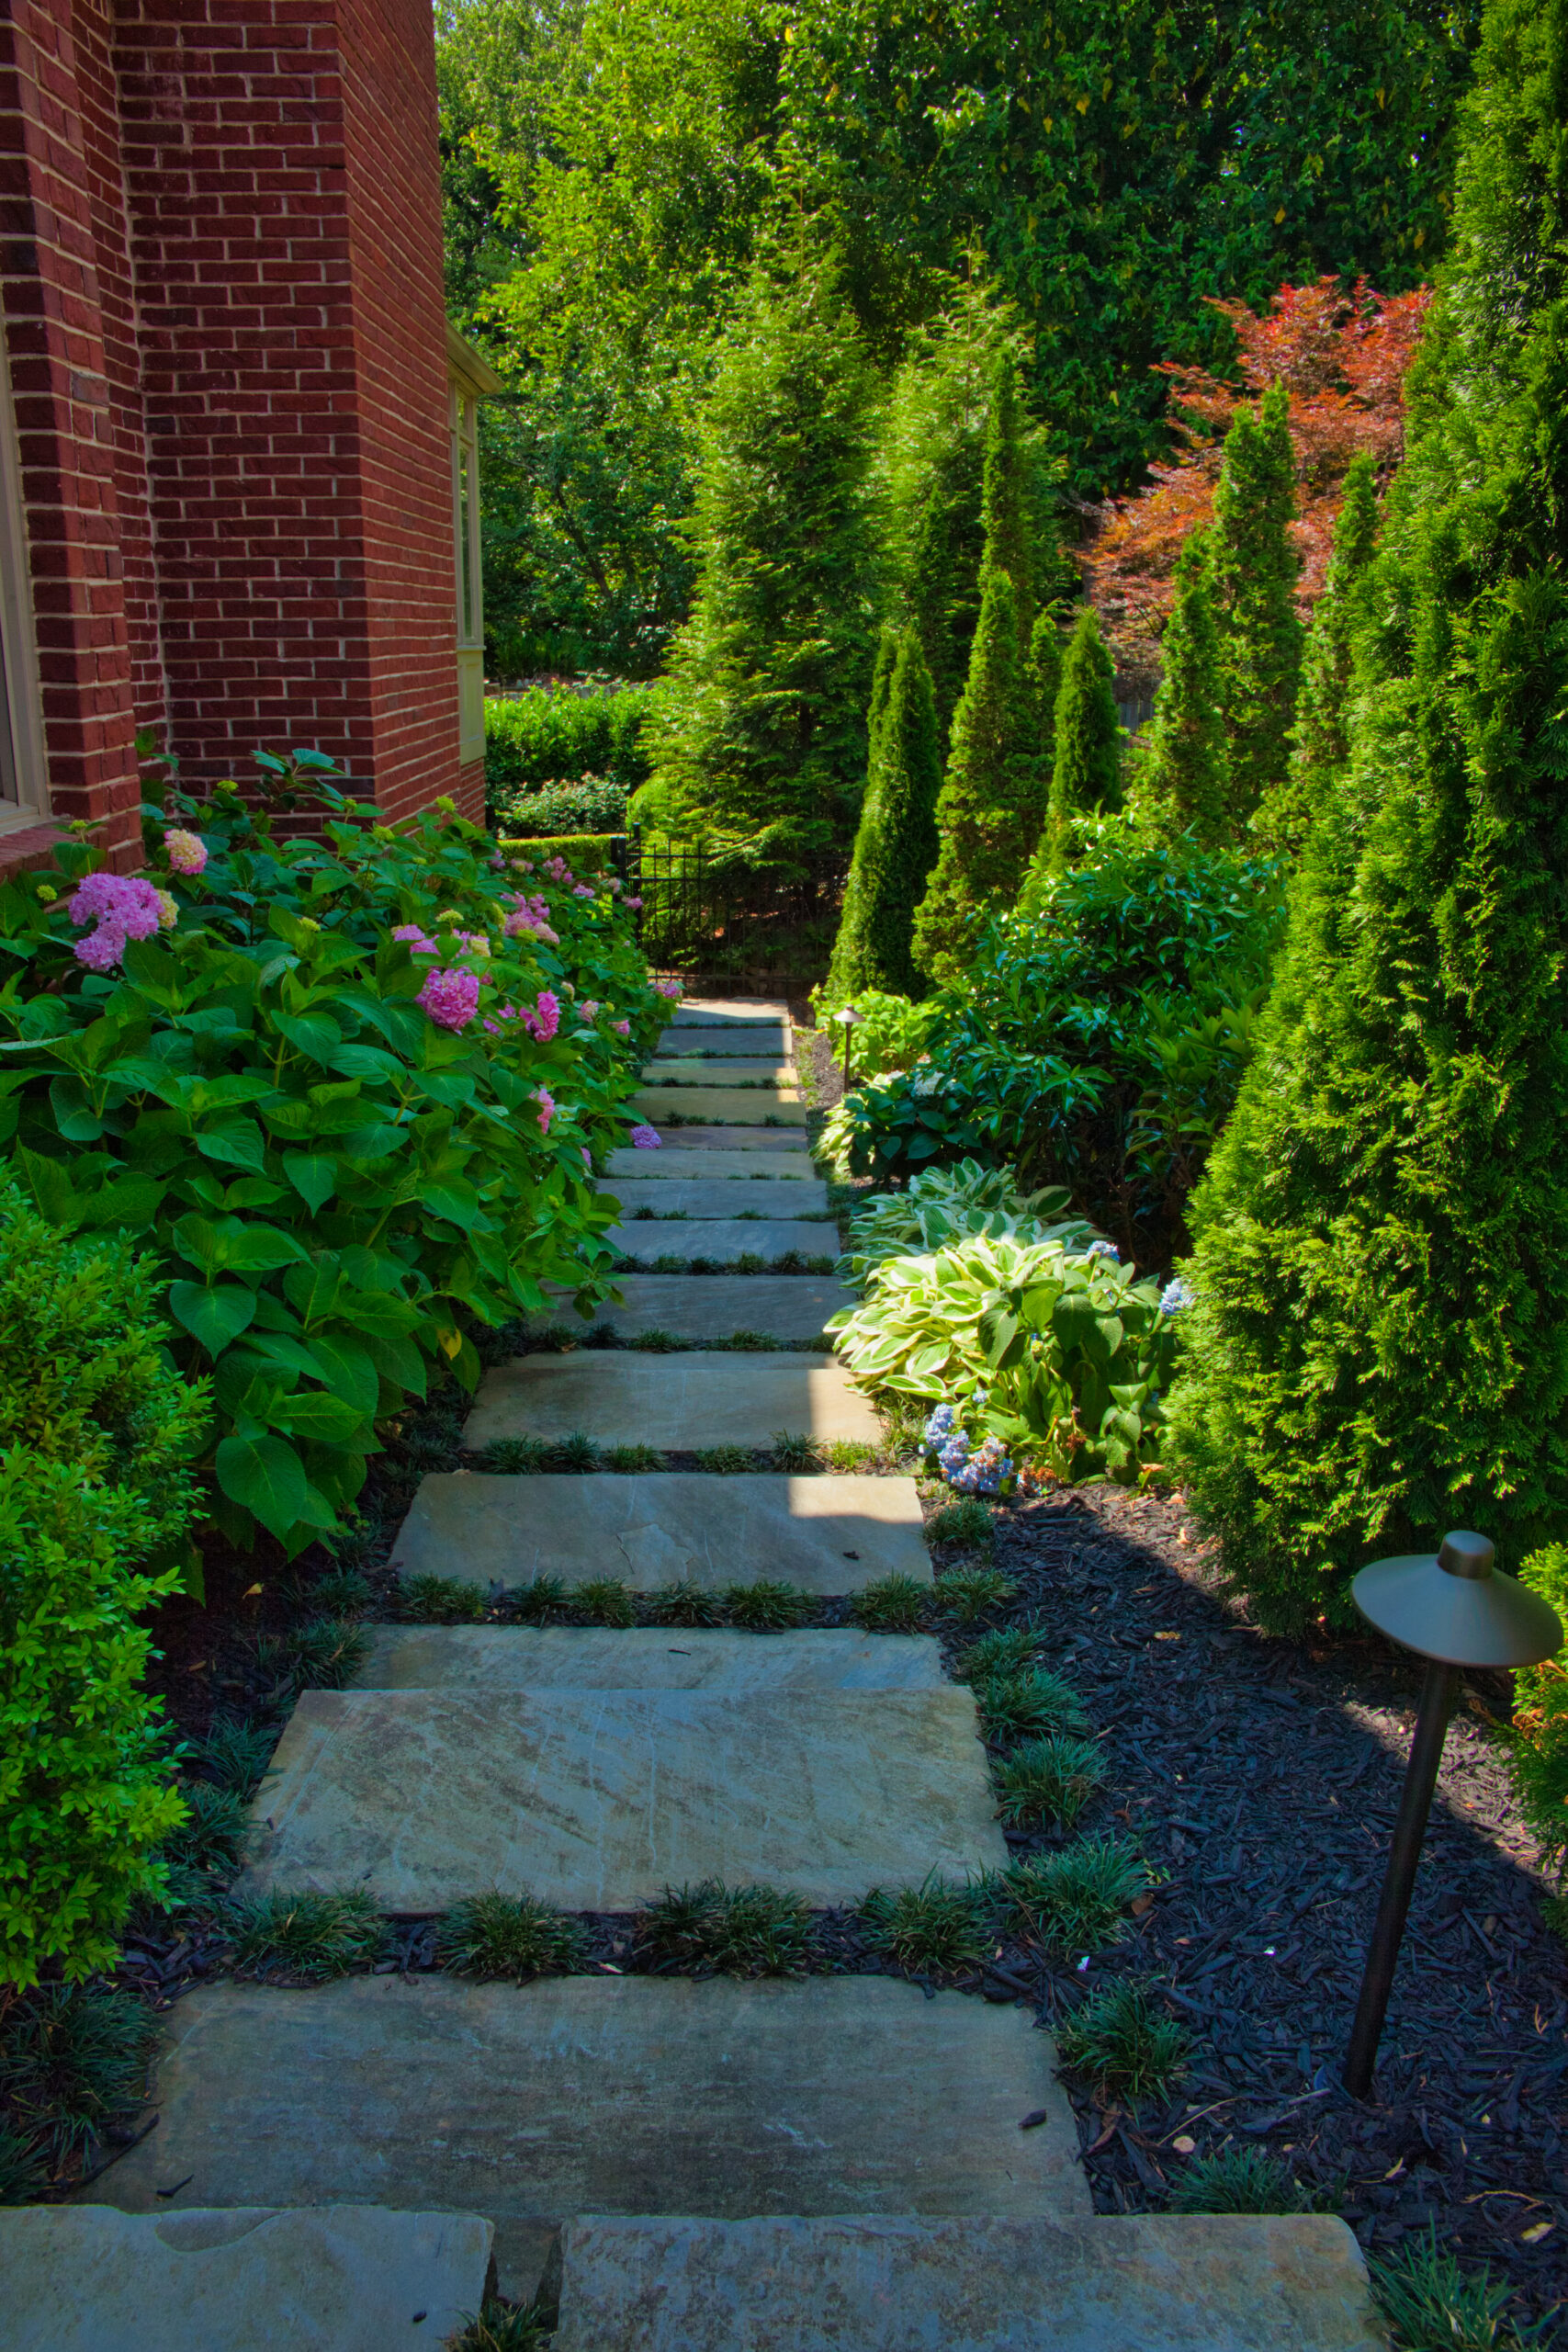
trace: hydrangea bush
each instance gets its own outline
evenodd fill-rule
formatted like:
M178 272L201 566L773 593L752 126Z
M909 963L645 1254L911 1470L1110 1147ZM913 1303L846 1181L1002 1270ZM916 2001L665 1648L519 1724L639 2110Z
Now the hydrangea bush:
M393 828L336 790L329 762L308 753L290 763L262 754L269 804L252 809L233 786L143 810L149 876L102 875L85 840L62 844L55 871L19 876L0 888L0 1149L40 1213L62 1233L118 1232L154 1244L167 1271L178 1368L211 1379L212 1413L199 1463L224 1531L244 1544L260 1523L294 1553L354 1504L382 1418L425 1393L434 1366L472 1387L480 1365L468 1329L542 1306L546 1282L569 1285L590 1306L610 1287L609 1208L592 1193L592 1167L626 1133L625 1106L665 1014L609 883L510 865L447 805ZM311 796L323 805L320 834L286 840L276 823Z

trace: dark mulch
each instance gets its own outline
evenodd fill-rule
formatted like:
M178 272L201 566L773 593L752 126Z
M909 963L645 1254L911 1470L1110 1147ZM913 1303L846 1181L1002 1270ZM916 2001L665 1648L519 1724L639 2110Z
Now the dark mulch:
M1498 1731L1509 1715L1507 1677L1472 1675L1451 1729L1371 2099L1359 2106L1337 2085L1419 1692L1419 1669L1377 1638L1302 1645L1262 1636L1221 1592L1214 1562L1190 1544L1182 1505L1100 1488L1000 1514L997 1559L1023 1587L1022 1608L1052 1634L1051 1660L1081 1692L1107 1749L1112 1786L1104 1808L1079 1826L1125 1826L1171 1880L1128 1944L1097 1959L1087 1978L1058 1971L1048 1990L1048 2013L1112 1970L1155 1976L1195 2045L1183 2098L1134 2119L1079 2099L1079 2120L1098 2210L1157 2207L1183 2158L1169 2144L1184 2134L1205 2154L1227 2141L1283 2154L1303 2182L1343 2190L1342 2210L1366 2247L1383 2250L1429 2224L1462 2261L1489 2260L1507 2273L1539 2312L1568 2291L1568 2181L1562 2142L1568 2109L1568 1951L1544 1924L1539 1858L1514 1809Z

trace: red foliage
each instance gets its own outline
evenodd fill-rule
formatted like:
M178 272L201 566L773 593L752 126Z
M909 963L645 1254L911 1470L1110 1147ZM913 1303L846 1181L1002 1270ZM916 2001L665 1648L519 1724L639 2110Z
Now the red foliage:
M1292 530L1303 559L1297 602L1305 618L1323 584L1345 473L1354 455L1371 449L1384 484L1403 452L1404 385L1431 289L1385 299L1359 279L1348 293L1337 277L1326 275L1313 285L1281 287L1263 319L1240 301L1211 302L1232 323L1237 339L1237 385L1197 368L1166 362L1156 370L1169 379L1172 430L1182 449L1169 465L1151 467L1151 484L1139 494L1099 509L1100 528L1082 557L1088 587L1122 668L1151 667L1171 599L1171 572L1189 531L1210 521L1224 435L1240 405L1254 406L1277 378L1291 393L1291 429L1296 455L1298 517Z

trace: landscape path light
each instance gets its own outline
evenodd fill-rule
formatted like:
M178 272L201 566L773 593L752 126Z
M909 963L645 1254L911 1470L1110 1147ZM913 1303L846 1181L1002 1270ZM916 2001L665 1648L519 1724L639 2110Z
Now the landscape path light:
M850 1090L851 1077L851 1058L852 1030L863 1018L852 1006L840 1010L834 1017L843 1029L843 1084L846 1094Z
M1372 1626L1428 1660L1387 1870L1368 1953L1344 2074L1345 2087L1359 2099L1369 2091L1450 1717L1462 1668L1521 1668L1552 1657L1564 1642L1563 1628L1549 1603L1494 1567L1494 1544L1483 1535L1460 1530L1446 1534L1437 1555L1404 1555L1374 1563L1359 1573L1350 1589L1355 1604Z

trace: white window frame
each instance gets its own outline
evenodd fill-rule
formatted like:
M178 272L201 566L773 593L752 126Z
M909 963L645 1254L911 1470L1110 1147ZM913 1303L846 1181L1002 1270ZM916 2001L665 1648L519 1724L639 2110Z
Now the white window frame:
M50 807L40 684L34 623L29 551L20 458L8 359L2 355L4 382L0 386L0 838L48 820Z

